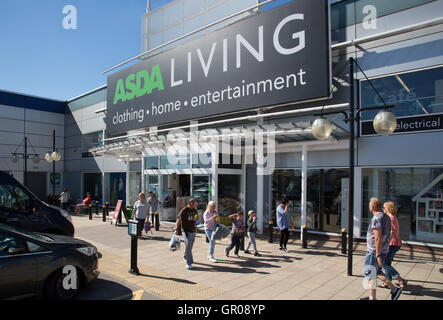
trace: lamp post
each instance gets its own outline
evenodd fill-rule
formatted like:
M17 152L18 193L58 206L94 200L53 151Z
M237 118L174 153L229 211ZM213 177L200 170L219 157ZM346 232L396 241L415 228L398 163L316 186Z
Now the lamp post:
M24 163L23 164L23 169L24 173L23 182L24 186L27 186L27 159L31 156L33 156L33 161L35 164L39 163L40 159L39 160L39 155L35 153L28 154L27 149L28 140L26 136L24 138L24 151L23 153L19 153L15 152L12 153L11 162L16 163L17 163L20 155L23 159Z
M52 162L52 193L55 200L55 162L60 160L61 158L61 153L56 150L55 141L55 130L53 130L53 147L52 151L46 153L45 156L45 160L48 162Z
M328 139L332 131L332 123L323 115L342 113L345 117L345 122L349 122L350 137L349 140L349 199L348 232L348 247L347 258L348 256L347 272L348 276L352 276L353 254L353 239L354 217L354 176L355 158L354 160L355 146L354 121L360 121L360 112L369 110L384 109L377 114L373 121L374 130L379 134L385 136L392 134L396 127L396 118L394 114L386 109L394 107L393 105L387 106L384 101L370 81L358 65L352 56L349 60L350 70L350 103L348 113L341 111L323 113L313 116L320 116L320 118L316 119L312 126L312 133L315 138L321 140ZM354 106L354 63L359 68L371 85L373 89L378 95L384 105L375 107L359 108L356 112Z

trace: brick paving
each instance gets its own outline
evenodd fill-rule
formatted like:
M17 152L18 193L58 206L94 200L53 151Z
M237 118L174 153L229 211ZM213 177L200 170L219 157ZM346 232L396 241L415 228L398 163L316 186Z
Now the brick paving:
M353 300L369 295L363 286L363 278L362 274L365 251L365 246L356 244L353 261L353 276L347 276L347 256L342 254L338 242L314 240L308 242L308 248L302 249L300 240L291 238L288 244L289 254L279 250L277 239L272 244L263 239L257 239L257 246L262 257L247 255L240 251L240 257L226 257L223 250L229 245L229 237L216 242L215 253L216 263L209 262L207 258L208 245L203 232L197 233L193 250L194 260L194 270L187 270L183 259L184 243L179 251L171 252L168 248L168 243L172 235L173 224L162 221L160 230L144 236L144 239L138 241L138 265L141 275L133 275L128 272L130 265L130 241L127 225L115 226L101 221L101 217L94 215L93 221L82 215L73 217L76 232L75 237L85 240L95 245L101 254L99 270L125 281L132 283L163 299L209 300L207 299L247 300ZM443 300L443 256L400 250L397 254L393 265L408 282L399 300ZM390 299L389 289L377 288L377 299Z

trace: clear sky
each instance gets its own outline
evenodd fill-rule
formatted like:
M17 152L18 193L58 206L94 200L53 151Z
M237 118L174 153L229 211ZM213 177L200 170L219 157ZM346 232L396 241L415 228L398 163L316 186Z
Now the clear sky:
M0 90L6 90L61 100L66 100L106 84L106 75L102 75L101 72L141 52L141 28L142 16L146 9L147 0L0 0ZM73 5L77 11L77 30L66 30L63 25L63 20L69 13L63 14L63 8L67 5ZM151 8L155 9L173 0L151 0ZM270 8L290 0L277 0L275 4L266 6Z

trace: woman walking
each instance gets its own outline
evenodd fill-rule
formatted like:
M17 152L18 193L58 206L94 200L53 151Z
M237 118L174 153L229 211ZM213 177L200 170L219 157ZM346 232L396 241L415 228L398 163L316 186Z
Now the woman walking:
M387 271L389 270L386 275L391 282L392 279L397 280L401 288L403 290L407 282L405 279L401 278L398 272L391 265L394 257L396 253L400 250L402 243L399 234L399 223L397 217L397 207L393 202L389 201L384 203L384 213L390 217L391 221L391 229L390 238L389 251L384 262L384 264L390 267ZM387 285L383 283L382 286L387 288Z
M218 217L218 213L216 211L216 205L214 201L209 201L207 207L206 211L205 211L203 216L204 220L204 227L205 233L209 241L208 257L209 261L213 262L217 262L213 255L214 255L214 251L215 243L214 234L216 227L216 221Z
M248 249L252 243L254 250L254 255L257 256L261 256L258 252L257 250L255 238L256 233L257 229L257 222L256 218L255 213L252 209L248 213L249 218L247 222L247 233L249 240L247 244L246 248L244 252L247 254L251 254L250 253Z
M133 217L135 217L138 222L137 227L137 234L139 240L142 236L142 232L145 222L149 222L148 209L148 202L147 204L145 193L141 192L138 197L138 200L135 202L133 212Z

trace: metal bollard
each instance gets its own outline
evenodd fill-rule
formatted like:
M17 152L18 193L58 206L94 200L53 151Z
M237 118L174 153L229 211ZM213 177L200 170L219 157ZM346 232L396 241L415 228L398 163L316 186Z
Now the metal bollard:
M98 209L99 207L97 199L95 202L95 207L96 211L95 214L98 215Z
M138 240L138 223L140 223L136 220L129 220L128 223L128 232L131 237L131 259L130 263L131 269L130 267L129 273L137 275L139 275L139 270L137 266L137 262Z
M347 229L345 228L344 227L341 231L341 252L342 254L346 254L347 252Z
M302 248L307 248L307 225L303 225L302 230Z
M269 222L269 237L268 242L271 243L273 242L273 222L271 219Z
M210 242L208 237L207 236L205 232L205 237L206 243L209 243Z
M102 207L103 212L102 210L102 221L105 222L106 222L106 207L104 204Z
M245 241L245 232L243 232L241 237L240 246L240 250L244 251Z
M158 231L159 231L159 225L160 227L159 218L159 213L157 210L155 213L155 230Z
M92 220L92 204L90 204L89 207L89 220Z
M106 216L109 216L109 204L111 203L107 202L105 203L106 207Z

